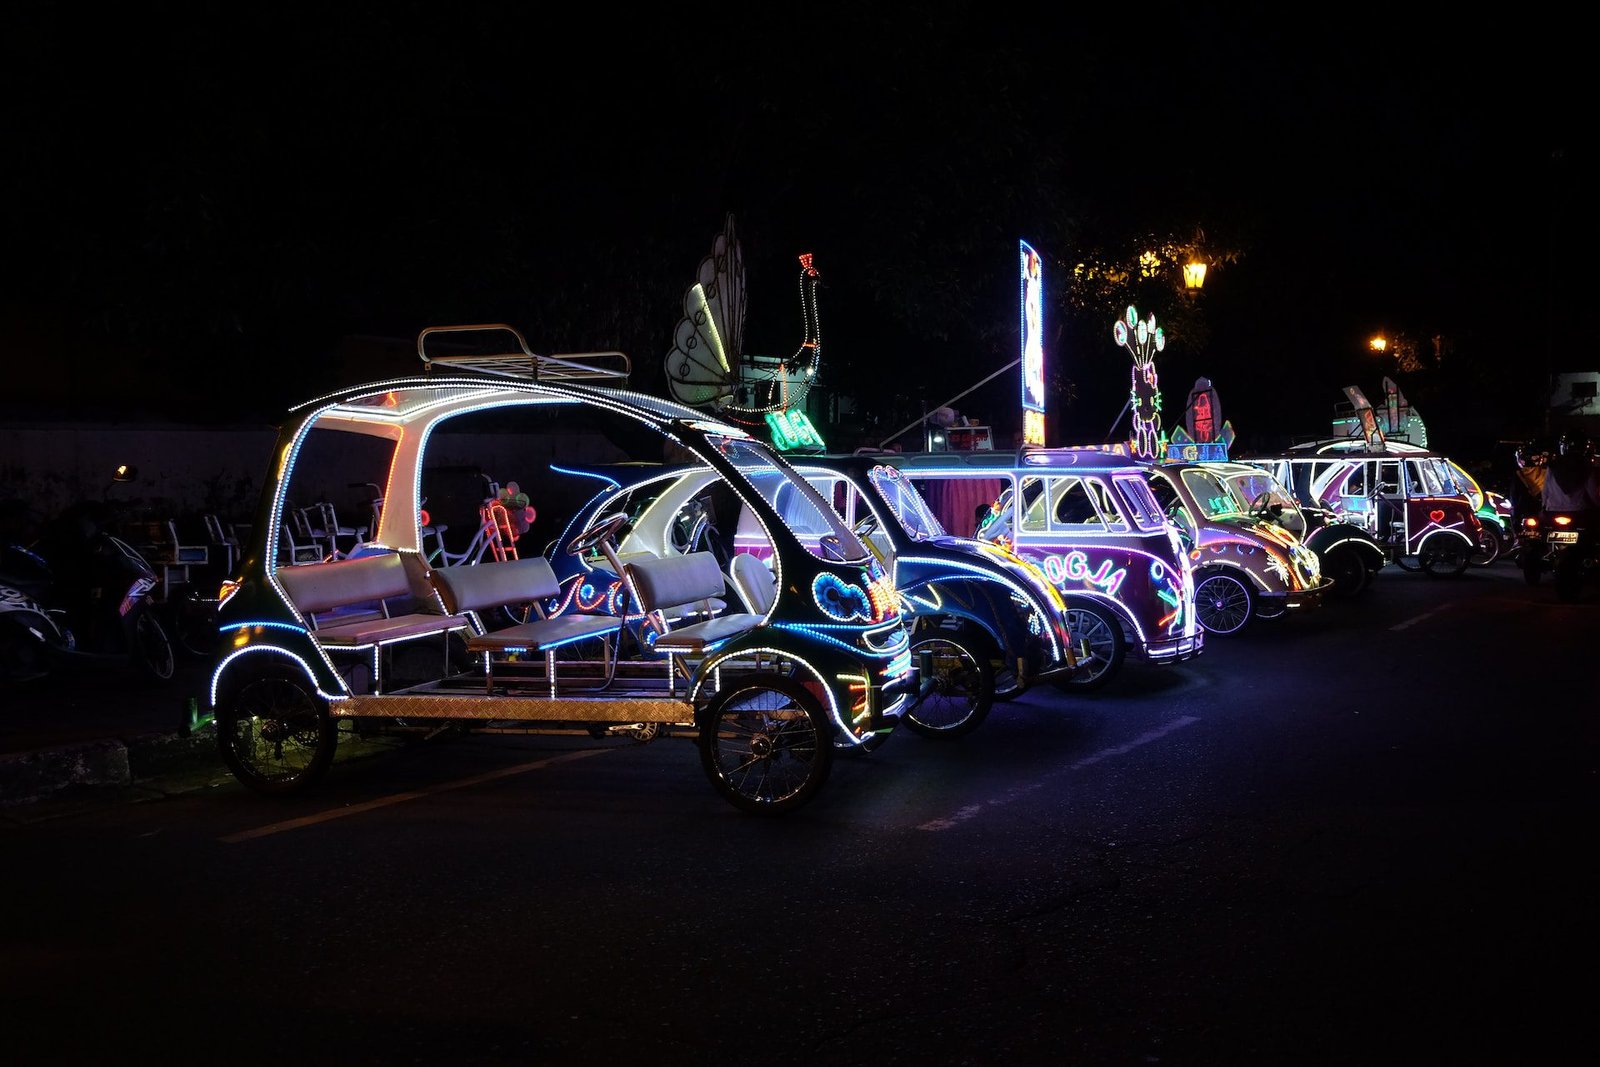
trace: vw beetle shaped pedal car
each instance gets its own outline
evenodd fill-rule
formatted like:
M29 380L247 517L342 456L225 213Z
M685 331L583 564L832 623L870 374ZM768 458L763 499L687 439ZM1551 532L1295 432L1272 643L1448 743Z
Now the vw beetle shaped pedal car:
M616 352L557 357L535 356L511 327L430 327L417 339L426 374L348 387L296 406L280 428L245 558L218 600L219 652L208 693L223 758L241 782L265 793L296 791L326 772L344 727L432 732L448 726L620 734L645 740L664 735L694 737L704 772L720 795L739 809L761 813L788 812L812 798L827 779L836 745L862 749L891 732L916 685L905 630L888 581L854 533L834 516L820 555L808 550L782 522L770 498L779 491L816 495L767 445L697 411L624 389L627 358ZM783 591L764 614L709 607L723 598L728 578L710 552L618 560L615 538L625 518L608 513L553 546L554 558L599 554L614 563L620 612L593 611L593 602L563 597L551 560L542 555L432 568L422 556L420 484L432 448L448 456L508 432L511 448L574 451L619 440L660 450L671 440L762 521ZM289 494L362 479L348 466L364 455L381 468L384 501L377 530L359 555L301 565L283 559L280 535ZM432 333L510 332L519 351L430 357L426 344ZM334 469L310 471L313 456ZM832 509L815 499L824 524Z
M1150 664L1175 664L1202 653L1205 632L1196 620L1190 563L1176 531L1163 518L1144 481L1142 465L1122 454L1096 447L1025 448L1017 452L983 450L913 453L873 453L875 460L898 469L924 499L942 528L959 538L969 538L1002 547L1036 567L1063 596L1076 666L1058 686L1071 693L1098 690L1117 676L1127 658Z
M1292 610L1318 606L1332 583L1321 575L1319 558L1283 527L1250 514L1250 502L1241 499L1208 461L1170 461L1149 464L1146 470L1151 492L1169 520L1183 533L1193 566L1196 610L1199 621L1211 635L1233 635L1242 631L1255 620L1281 618Z

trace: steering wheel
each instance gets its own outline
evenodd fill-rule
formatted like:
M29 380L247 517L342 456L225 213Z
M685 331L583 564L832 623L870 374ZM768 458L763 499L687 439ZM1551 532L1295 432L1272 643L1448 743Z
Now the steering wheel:
M600 521L574 537L567 545L568 553L576 556L585 554L607 541L613 539L619 529L627 523L629 517L624 513L617 513Z
M876 529L878 524L876 516L869 511L866 515L858 519L853 528L856 535L861 538L865 538Z

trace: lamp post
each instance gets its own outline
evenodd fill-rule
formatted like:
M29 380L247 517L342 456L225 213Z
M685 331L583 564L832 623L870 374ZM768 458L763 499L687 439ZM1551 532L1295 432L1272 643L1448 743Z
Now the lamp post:
M1183 273L1184 287L1186 295L1191 298L1195 297L1204 286L1207 268L1207 264L1196 255L1192 255L1188 262L1183 265Z

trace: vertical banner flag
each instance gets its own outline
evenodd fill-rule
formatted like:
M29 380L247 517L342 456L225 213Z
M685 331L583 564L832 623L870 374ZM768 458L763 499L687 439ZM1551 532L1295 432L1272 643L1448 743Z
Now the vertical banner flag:
M1045 379L1042 334L1042 264L1038 253L1024 241L1019 241L1020 251L1021 311L1021 404L1023 412L1023 438L1025 444L1044 445Z

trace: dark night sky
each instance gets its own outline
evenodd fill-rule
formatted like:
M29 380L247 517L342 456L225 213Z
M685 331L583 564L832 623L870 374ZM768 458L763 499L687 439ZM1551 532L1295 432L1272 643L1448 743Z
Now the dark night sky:
M1162 370L1169 393L1209 375L1242 434L1318 431L1347 383L1376 391L1382 372L1361 349L1373 329L1451 338L1450 367L1404 386L1437 432L1479 433L1491 421L1489 392L1511 404L1505 422L1525 421L1551 363L1570 364L1571 334L1550 324L1582 320L1568 238L1590 157L1568 143L1577 109L1576 38L1551 25L1441 14L1430 20L1308 9L1293 16L1148 7L1084 14L943 2L863 13L866 5L570 11L393 3L233 11L228 6L123 8L101 15L47 3L11 17L5 56L7 282L1 338L14 373L0 407L6 419L133 410L162 417L274 419L281 406L337 383L344 336L412 337L424 325L505 320L524 329L537 351L623 348L650 387L676 320L681 292L728 211L736 214L749 275L748 350L789 351L800 336L793 257L812 250L823 273L824 368L838 382L924 381L930 402L959 393L1008 358L995 332L1014 325L1013 276L1019 236L1067 264L1078 251L1046 245L1046 235L1198 225L1245 253L1213 274L1203 295L1204 345L1172 344ZM1051 355L1079 390L1061 429L1073 440L1100 439L1125 396L1127 367L1106 322L1080 323ZM1015 394L1010 380L968 402L980 408ZM261 381L237 397L236 375Z

